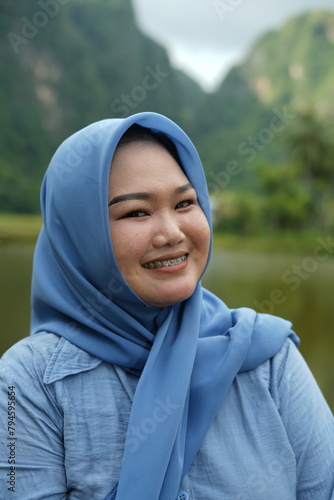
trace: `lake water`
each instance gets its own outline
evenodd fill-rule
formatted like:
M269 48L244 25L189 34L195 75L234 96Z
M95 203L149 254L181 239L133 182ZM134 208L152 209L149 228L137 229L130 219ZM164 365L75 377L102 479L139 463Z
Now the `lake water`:
M284 255L280 254L224 250L214 251L210 265L202 284L218 295L231 307L247 306L283 317L293 322L294 329L301 339L300 349L311 369L333 411L334 409L334 365L333 361L334 341L334 258L326 256L325 252L319 253L319 260L313 256ZM33 246L23 245L2 245L0 249L0 307L1 315L0 354L18 340L29 334L30 305L29 300Z

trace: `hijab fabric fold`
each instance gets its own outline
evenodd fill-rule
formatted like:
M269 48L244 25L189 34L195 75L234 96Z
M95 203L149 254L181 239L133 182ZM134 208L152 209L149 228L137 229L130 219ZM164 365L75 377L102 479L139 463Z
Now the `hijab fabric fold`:
M39 236L34 257L32 292L32 334L42 331L58 334L87 352L103 360L140 374L130 416L119 483L112 497L118 500L172 500L176 498L180 482L191 466L204 438L236 375L241 371L254 369L279 351L287 337L299 342L288 321L245 308L231 310L221 300L198 284L191 298L166 308L158 308L147 305L130 289L120 272L113 251L108 218L108 188L110 165L117 144L124 132L134 123L165 133L176 145L184 172L196 190L200 206L211 224L210 206L203 169L196 149L186 134L171 120L156 113L137 113L125 119L107 119L92 124L71 136L58 148L51 161L42 185L41 204L44 225Z

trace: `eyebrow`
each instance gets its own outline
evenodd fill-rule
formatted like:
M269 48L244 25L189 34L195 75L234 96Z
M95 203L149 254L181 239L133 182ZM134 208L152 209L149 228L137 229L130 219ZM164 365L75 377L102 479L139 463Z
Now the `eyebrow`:
M120 195L115 197L108 203L108 207L121 202L132 200L148 200L156 197L156 195L151 193L145 192L133 192L135 193L131 193ZM191 189L195 189L191 183L187 183L187 184L181 186L175 189L175 194L181 194Z

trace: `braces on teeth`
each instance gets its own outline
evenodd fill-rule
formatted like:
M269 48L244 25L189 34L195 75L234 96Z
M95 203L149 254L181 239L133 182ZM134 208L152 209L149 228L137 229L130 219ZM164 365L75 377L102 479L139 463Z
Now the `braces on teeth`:
M166 267L178 264L185 260L187 257L187 255L185 255L176 259L175 259L160 261L151 262L143 265L144 268L148 268L152 269L155 268Z

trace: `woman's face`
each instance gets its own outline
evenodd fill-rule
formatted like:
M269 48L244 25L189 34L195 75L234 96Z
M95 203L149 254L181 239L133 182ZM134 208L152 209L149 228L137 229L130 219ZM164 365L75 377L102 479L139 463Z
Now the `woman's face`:
M110 206L109 211L110 229L114 252L121 272L131 289L146 303L153 306L164 307L186 299L192 294L207 262L210 238L210 229L206 218L197 201L196 193L178 164L162 146L153 142L140 141L121 146L116 152L112 162L110 175L109 196Z

